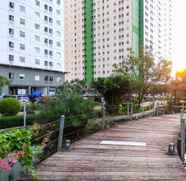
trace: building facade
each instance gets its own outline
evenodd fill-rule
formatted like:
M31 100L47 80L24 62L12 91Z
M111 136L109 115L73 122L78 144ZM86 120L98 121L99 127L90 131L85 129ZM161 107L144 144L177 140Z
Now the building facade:
M65 49L64 47L65 57L65 73L66 71L65 79L68 81L78 79L83 80L84 78L84 13L84 4L82 0L75 0L77 1L71 0L64 0L64 9L65 19L64 24L65 30L64 35Z
M135 56L139 55L140 48L143 48L154 56L155 60L168 59L172 59L172 0L115 0L74 0L70 1L66 0L65 5L65 24L67 28L65 34L65 46L68 50L65 51L65 67L68 72L68 80L81 79L79 80L85 79L88 84L94 79L101 77L109 77L113 72L113 64L121 64L125 63L130 55L131 49Z
M39 91L46 95L51 93L55 88L63 83L64 79L64 57L63 32L64 28L63 23L63 18L64 14L63 9L63 0L9 0L7 1L2 1L0 5L0 23L1 27L0 32L0 75L7 77L11 83L10 88L5 91L6 94L30 94L34 91Z

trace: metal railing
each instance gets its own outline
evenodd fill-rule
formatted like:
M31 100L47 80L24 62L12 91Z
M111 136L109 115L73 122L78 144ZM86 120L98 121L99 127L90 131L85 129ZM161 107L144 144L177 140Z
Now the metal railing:
M186 114L182 113L180 117L180 154L181 160L185 163L186 156L185 153L186 147L185 147L186 145L186 141L185 143L186 139L186 133L185 135L186 128L185 130L186 126L185 124L186 122Z

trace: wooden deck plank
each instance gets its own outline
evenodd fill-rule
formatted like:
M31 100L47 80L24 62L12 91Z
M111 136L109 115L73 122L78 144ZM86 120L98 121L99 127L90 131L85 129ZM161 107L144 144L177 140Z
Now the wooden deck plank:
M179 115L167 115L167 116L144 118L140 120L120 123L109 129L101 131L95 134L89 136L73 144L70 152L57 153L42 163L38 168L38 172L40 180L56 180L79 181L126 181L133 180L140 181L144 180L152 181L171 180L186 181L186 172L178 156L170 156L166 154L168 145L171 142L175 142L179 131ZM104 140L115 141L132 141L145 142L147 145L143 147L138 146L118 145L103 145L99 144Z

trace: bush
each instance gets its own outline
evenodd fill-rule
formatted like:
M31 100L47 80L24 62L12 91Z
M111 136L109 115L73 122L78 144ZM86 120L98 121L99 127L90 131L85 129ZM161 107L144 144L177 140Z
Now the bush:
M0 101L0 113L5 116L12 116L17 114L20 110L21 106L18 100L17 100L13 98L6 98Z
M19 127L23 126L23 119L24 119L22 115L17 115L15 116L6 116L0 117L0 129L3 129L15 127ZM35 114L31 115L27 115L26 120L27 125L31 125L35 123L43 124L48 123L52 121L54 121L58 119L59 119L59 117L55 117L55 120L53 116L51 116L52 118L50 119L46 118L45 120L45 117L50 116L47 112L45 116L43 112L43 114L33 115Z
M15 116L4 116L0 117L0 129L4 129L14 127L18 127L23 126L23 116L17 115ZM35 116L33 115L28 115L27 118L27 125L31 125L34 121L35 120Z

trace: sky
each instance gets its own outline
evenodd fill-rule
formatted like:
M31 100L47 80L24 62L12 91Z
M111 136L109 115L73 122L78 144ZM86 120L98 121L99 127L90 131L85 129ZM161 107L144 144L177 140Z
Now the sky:
M181 69L186 68L186 7L186 0L173 0L173 8L174 6L173 13L173 28L174 32L173 41L173 72L177 72L176 71Z

